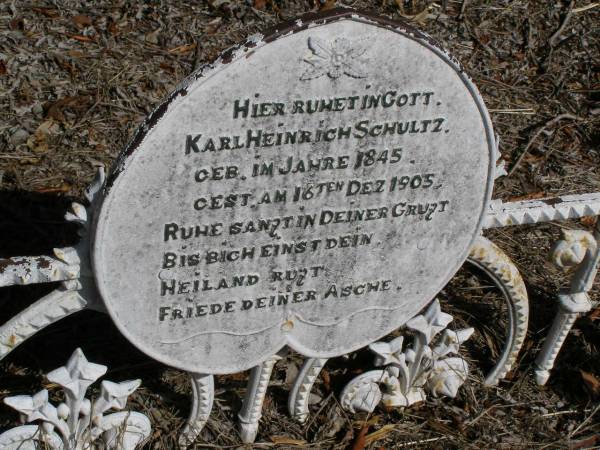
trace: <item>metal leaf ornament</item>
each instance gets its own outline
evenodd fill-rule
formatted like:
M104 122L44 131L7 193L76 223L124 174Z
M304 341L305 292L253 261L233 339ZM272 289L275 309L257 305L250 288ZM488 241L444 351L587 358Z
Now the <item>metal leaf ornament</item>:
M38 448L46 448L54 450L92 450L109 449L132 450L145 441L151 430L149 420L143 414L126 411L109 414L104 414L111 409L124 409L128 397L140 386L140 379L118 383L103 380L100 398L95 401L93 407L91 400L85 397L88 387L107 372L107 367L89 362L81 350L77 348L66 365L50 372L47 376L48 380L62 387L65 395L65 402L56 407L49 403L47 390L43 390L32 396L24 395L4 398L4 402L24 415L26 422L40 422L39 426L27 425L10 429L0 435L0 450L32 450Z
M391 364L401 364L400 358L403 358L402 349L404 337L401 336L389 342L376 342L368 346L370 350L377 355L375 363L376 366L385 366Z
M406 327L417 332L422 334L428 344L440 331L444 330L453 319L451 315L442 312L440 305L438 300L435 300L423 315L419 315L410 320L406 323Z
M468 375L468 367L466 361L459 357L445 357L449 355L458 353L460 345L470 338L474 331L470 328L456 331L445 329L453 319L450 315L442 312L439 303L436 299L426 311L407 322L406 327L416 333L410 346L403 348L404 336L398 337L389 342L377 342L370 345L369 349L376 354L375 365L384 368L366 372L352 380L343 390L341 398L342 406L352 412L358 410L372 412L379 401L389 407L404 407L425 400L427 392L435 396L454 397ZM443 332L436 340L436 336Z
M466 380L469 372L467 364L465 360L459 357L453 357L435 361L432 372L427 381L427 386L430 393L436 397L440 396L455 397L460 387Z

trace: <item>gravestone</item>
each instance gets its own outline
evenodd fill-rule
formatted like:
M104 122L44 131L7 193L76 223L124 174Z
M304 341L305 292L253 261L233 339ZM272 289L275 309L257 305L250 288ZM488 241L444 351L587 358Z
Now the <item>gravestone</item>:
M194 373L225 373L241 371L257 365L286 345L307 356L325 358L348 353L375 341L405 323L433 299L463 263L480 230L492 189L495 155L492 125L478 92L457 63L425 35L407 26L347 10L337 10L253 37L192 75L152 114L120 156L107 181L93 228L92 259L98 290L115 324L134 345L158 361Z

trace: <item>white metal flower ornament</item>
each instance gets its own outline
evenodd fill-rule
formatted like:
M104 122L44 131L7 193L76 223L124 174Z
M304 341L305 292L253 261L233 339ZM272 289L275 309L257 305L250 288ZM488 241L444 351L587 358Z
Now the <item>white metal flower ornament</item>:
M32 396L22 395L4 398L4 403L20 412L26 423L39 422L39 425L25 425L11 429L0 435L0 447L4 450L22 450L40 448L48 448L52 450L83 450L106 449L132 450L150 436L151 429L149 420L145 415L135 412L123 411L106 414L111 410L121 410L125 407L128 397L140 386L141 380L134 380L118 383L102 381L100 397L93 402L85 397L88 387L107 372L106 366L88 362L82 351L77 348L65 366L56 369L47 374L47 379L61 387L66 400L57 407L49 403L48 392L45 388Z
M459 347L475 331L471 328L454 331L445 329L453 319L450 315L442 312L437 299L428 308L424 314L416 316L406 324L406 328L416 333L413 345L403 350L404 337L400 336L389 342L377 342L370 345L369 349L376 354L375 365L385 368L367 372L353 379L344 389L341 396L341 403L344 408L352 412L359 410L372 412L380 401L387 406L397 407L410 405L426 399L426 390L435 396L454 397L468 375L468 367L464 358L446 356L458 353ZM433 347L434 339L443 330L444 332Z

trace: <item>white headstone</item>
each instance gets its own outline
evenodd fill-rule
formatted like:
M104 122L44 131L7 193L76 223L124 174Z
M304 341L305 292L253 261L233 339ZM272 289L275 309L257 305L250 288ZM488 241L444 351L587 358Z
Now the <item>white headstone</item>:
M96 224L92 258L99 291L114 322L130 341L150 356L169 365L198 373L224 373L244 370L263 361L285 345L312 357L333 357L363 347L403 324L422 309L459 269L480 230L492 189L495 150L491 123L479 94L457 63L427 37L402 25L344 10L281 28L268 37L257 36L193 75L154 112L119 159L108 182Z

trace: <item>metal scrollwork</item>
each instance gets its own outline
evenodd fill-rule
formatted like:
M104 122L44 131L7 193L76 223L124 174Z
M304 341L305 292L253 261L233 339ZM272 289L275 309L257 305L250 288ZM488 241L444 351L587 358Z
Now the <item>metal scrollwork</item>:
M470 250L468 261L486 273L494 282L501 291L506 301L508 309L508 328L505 342L499 360L486 376L484 383L489 386L496 385L511 370L526 337L528 326L529 307L527 290L518 269L506 254L488 239L480 237Z
M214 399L214 376L206 374L196 374L190 373L192 387L193 401L190 415L182 432L179 438L179 443L180 447L185 448L193 443L198 436L208 420L211 412Z

